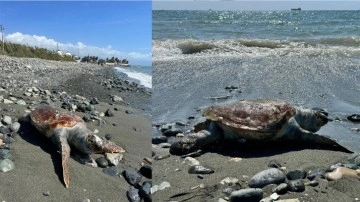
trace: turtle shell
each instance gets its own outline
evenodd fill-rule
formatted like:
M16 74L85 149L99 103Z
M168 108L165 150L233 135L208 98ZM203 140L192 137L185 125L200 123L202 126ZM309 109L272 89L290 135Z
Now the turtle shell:
M286 101L276 100L249 100L245 101L240 101L230 104L210 106L203 111L203 116L207 119L217 123L224 131L226 133L230 133L234 136L241 136L250 139L260 139L271 138L287 123L289 119L295 115L296 109Z
M42 133L46 133L56 128L61 127L66 127L70 128L80 123L84 123L84 121L78 116L67 111L63 110L57 109L49 105L44 104L40 104L35 107L33 111L31 111L30 116L33 125Z

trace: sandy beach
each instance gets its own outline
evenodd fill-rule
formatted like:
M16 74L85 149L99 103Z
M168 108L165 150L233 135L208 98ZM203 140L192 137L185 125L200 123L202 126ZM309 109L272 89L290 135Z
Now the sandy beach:
M143 158L151 156L150 140L151 124L149 113L151 93L144 88L122 81L122 85L118 84L111 86L105 84L110 81L115 84L116 78L111 68L103 68L97 65L68 62L59 62L27 58L14 58L0 55L0 97L1 95L0 106L1 117L10 116L13 123L20 119L29 111L29 107L42 101L58 107L64 106L64 96L71 103L83 101L88 101L97 97L98 104L93 105L96 116L102 119L104 124L99 124L99 121L92 119L87 125L90 130L98 130L98 137L104 137L106 133L111 135L111 140L126 150L120 163L115 169L120 172L118 176L110 176L102 172L103 168L83 165L73 159L69 161L70 187L66 189L62 181L61 166L61 159L56 146L37 132L35 128L26 122L21 122L20 130L11 139L9 159L15 164L15 169L8 172L1 172L0 197L1 201L127 201L126 191L131 187L121 175L124 170L138 171ZM89 116L89 114L77 111L73 112L81 117ZM113 116L104 116L104 113L109 109L113 112ZM123 101L115 101L114 96L122 97ZM91 155L95 159L104 155L98 154ZM14 102L7 104L8 99ZM26 101L23 105L19 100Z

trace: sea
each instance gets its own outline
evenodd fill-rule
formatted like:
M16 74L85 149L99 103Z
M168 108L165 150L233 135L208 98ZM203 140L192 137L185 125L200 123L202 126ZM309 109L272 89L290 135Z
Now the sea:
M114 67L119 76L123 76L136 83L146 88L151 89L152 87L152 66L134 65L132 65L128 67Z
M333 120L323 127L318 133L329 136L353 151L360 152L360 132L356 131L360 124L349 122L346 118L353 114L360 114L360 11L227 11L205 10L198 11L192 10L153 10L153 79L153 104L152 116L154 123L187 122L189 118L202 119L199 111L208 105L230 102L243 99L281 99L286 100L296 106L306 108L319 107L327 111Z

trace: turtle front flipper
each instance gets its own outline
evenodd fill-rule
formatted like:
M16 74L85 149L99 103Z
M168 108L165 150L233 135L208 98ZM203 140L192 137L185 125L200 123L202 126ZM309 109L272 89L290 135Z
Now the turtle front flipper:
M68 164L70 156L70 152L71 150L67 140L67 132L65 129L61 129L59 130L55 130L52 136L52 140L57 146L58 144L61 153L62 167L62 171L64 183L66 188L68 188L70 184L69 171Z
M189 153L194 152L200 149L204 146L211 143L215 142L218 138L218 136L211 134L209 131L205 130L201 130L201 131L189 135L183 138L179 141L172 144L169 151L171 155L184 155Z

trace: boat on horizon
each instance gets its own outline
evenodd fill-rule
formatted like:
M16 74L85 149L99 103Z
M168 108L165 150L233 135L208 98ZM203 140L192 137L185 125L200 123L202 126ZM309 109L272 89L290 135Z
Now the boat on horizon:
M299 8L293 8L290 10L295 11L301 11L301 10L300 6Z

